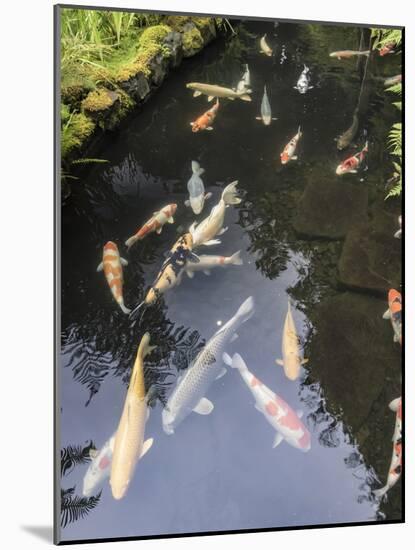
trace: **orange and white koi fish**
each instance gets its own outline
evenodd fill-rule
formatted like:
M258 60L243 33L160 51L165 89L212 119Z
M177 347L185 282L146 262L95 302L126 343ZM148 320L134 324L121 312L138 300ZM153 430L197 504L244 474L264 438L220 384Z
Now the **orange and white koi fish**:
M272 56L272 50L269 46L266 41L266 33L260 40L260 53L264 54L270 57Z
M243 265L243 261L240 255L240 251L238 251L231 256L227 257L223 256L207 255L202 255L198 256L199 262L187 262L185 270L189 278L193 278L196 271L202 271L206 275L210 275L211 269L217 267L224 267L230 265Z
M380 499L384 498L389 490L395 485L401 476L402 468L402 399L400 397L395 399L389 404L389 408L394 412L396 412L396 416L395 427L392 442L393 440L393 450L391 462L388 474L387 481L385 486L372 492Z
M145 427L149 411L148 407L149 393L146 394L144 380L144 359L156 346L150 346L150 335L146 332L141 340L132 372L123 410L115 436L111 468L110 483L113 497L118 500L123 497L133 476L137 462L143 457L153 444L153 438L144 441Z
M295 156L296 147L302 135L301 126L299 126L297 133L289 142L285 147L283 151L280 155L281 160L281 164L285 165L292 160L297 160L298 156Z
M300 369L301 365L307 363L309 359L303 359L301 356L299 346L299 340L291 310L290 300L288 300L288 308L284 325L282 343L282 359L277 359L276 363L283 366L285 374L289 380L296 380L300 374Z
M114 298L119 305L122 311L126 314L130 313L130 310L124 305L123 292L123 273L122 266L128 266L128 261L121 257L117 246L114 242L108 241L103 248L103 260L97 268L97 272L104 270L105 276Z
M349 173L357 173L358 169L361 165L365 157L368 152L368 141L366 141L364 148L358 153L344 160L341 164L337 166L336 170L336 174L340 176Z
M364 51L343 50L341 51L335 51L330 53L329 56L332 57L339 59L345 59L350 58L354 56L367 56L367 58L370 54L370 50Z
M177 208L177 204L172 203L164 207L159 211L154 212L152 217L131 237L125 242L126 246L129 248L138 241L144 239L148 235L153 232L160 234L165 223L174 223L174 219L173 217L175 213Z
M148 291L145 298L131 313L130 317L134 319L139 311L144 306L148 306L153 304L166 292L172 288L180 284L184 270L188 261L199 261L197 256L192 252L193 244L193 239L191 233L186 233L177 240L168 254L156 279Z
M219 107L219 100L217 99L213 107L197 118L196 121L189 123L192 127L192 132L196 132L206 130L213 130L212 124L217 114Z
M386 43L381 49L380 47L379 54L380 56L384 56L390 54L395 53L394 46L395 48L395 44L393 43Z
M224 352L223 359L226 364L234 368L238 369L242 378L254 397L255 401L255 407L266 419L276 432L273 444L274 449L284 440L290 445L306 453L311 447L311 438L309 432L300 419L303 415L302 411L295 412L283 399L271 390L251 373L240 355L236 353L232 358Z
M401 295L398 291L394 289L390 289L388 295L388 308L383 315L383 319L390 319L393 328L394 334L394 342L399 342L402 346L402 299Z

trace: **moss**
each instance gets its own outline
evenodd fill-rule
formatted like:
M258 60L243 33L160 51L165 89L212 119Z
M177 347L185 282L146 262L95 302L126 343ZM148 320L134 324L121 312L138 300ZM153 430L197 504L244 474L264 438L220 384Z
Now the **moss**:
M142 34L139 40L139 44L140 48L146 48L152 44L156 43L161 45L166 36L171 32L171 28L167 25L157 25L146 29Z
M61 136L61 151L62 159L64 159L75 150L80 148L90 137L94 131L95 127L95 123L83 113L72 113L66 122L62 125Z
M115 92L112 92L105 88L100 88L96 90L91 92L90 92L86 98L82 102L82 109L85 111L94 112L103 111L109 108L119 99L119 95Z
M195 27L188 31L183 34L183 46L185 54L191 54L195 51L199 50L204 46L204 41L200 32L196 27Z

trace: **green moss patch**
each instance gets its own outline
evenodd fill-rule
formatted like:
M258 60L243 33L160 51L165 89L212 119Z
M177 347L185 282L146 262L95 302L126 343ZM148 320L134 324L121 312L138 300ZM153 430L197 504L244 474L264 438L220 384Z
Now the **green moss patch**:
M62 159L66 158L73 152L78 149L90 138L94 131L95 127L95 123L83 113L71 113L62 125L61 134L61 153ZM68 113L66 105L61 111L65 118Z

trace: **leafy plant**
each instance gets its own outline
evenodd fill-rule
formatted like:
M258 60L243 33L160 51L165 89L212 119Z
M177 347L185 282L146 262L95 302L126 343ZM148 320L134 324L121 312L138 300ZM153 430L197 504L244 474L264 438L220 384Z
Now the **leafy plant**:
M64 529L68 524L84 518L87 515L96 507L100 500L102 491L100 491L97 495L89 497L79 497L78 495L74 495L75 486L68 489L61 489L61 525Z
M61 476L65 476L71 472L77 464L82 464L86 463L90 461L90 451L96 448L94 444L91 440L87 445L83 447L80 445L74 446L70 445L66 447L61 450Z
M373 38L373 42L372 49L380 49L388 44L392 44L397 47L401 45L402 39L402 34L401 30L397 29L383 29L377 28L371 30L371 34Z

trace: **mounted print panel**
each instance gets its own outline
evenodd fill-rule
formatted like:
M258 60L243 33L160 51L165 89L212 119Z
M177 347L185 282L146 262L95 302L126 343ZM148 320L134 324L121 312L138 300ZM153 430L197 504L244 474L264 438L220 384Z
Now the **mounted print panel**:
M403 522L402 420L402 294L402 186L403 29L314 22L61 6L55 8L56 50L56 210L55 543L65 543L395 522Z

